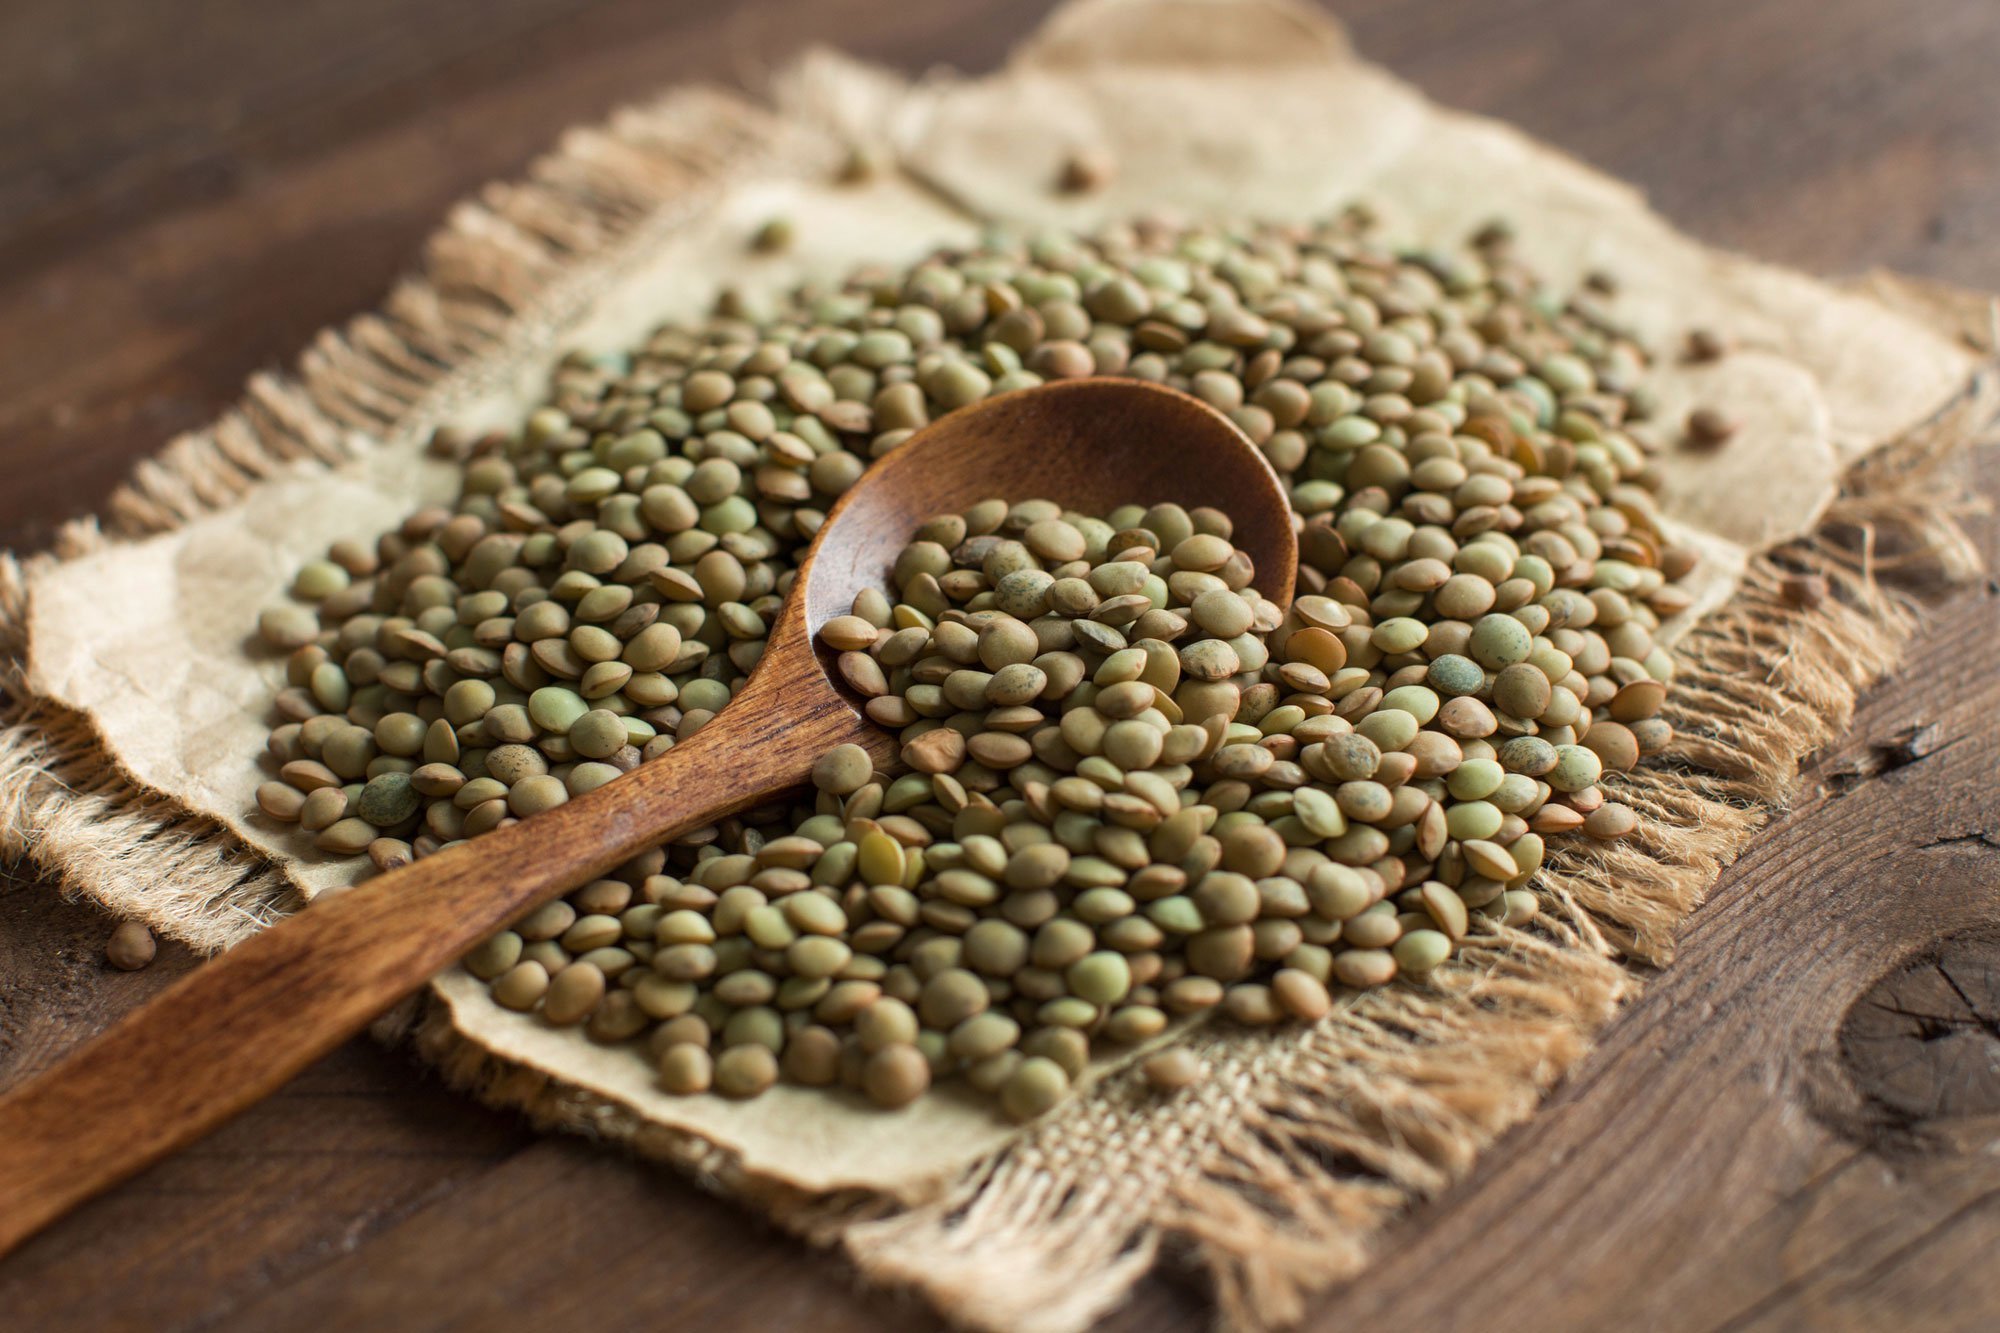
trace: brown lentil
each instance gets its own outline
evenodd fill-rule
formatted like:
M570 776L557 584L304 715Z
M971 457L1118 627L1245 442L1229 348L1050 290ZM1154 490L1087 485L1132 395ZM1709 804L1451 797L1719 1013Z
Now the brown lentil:
M1100 238L1003 242L795 296L753 323L736 312L660 330L627 357L567 359L520 432L439 442L466 470L460 500L299 571L295 603L260 616L261 639L289 657L260 808L332 852L390 867L559 804L669 750L728 704L760 654L804 543L871 458L938 413L1049 377L1124 372L1188 389L1236 416L1284 474L1302 523L1299 594L1286 614L1257 598L1223 515L1165 505L1089 517L1037 502L990 503L926 524L888 594L870 592L823 630L844 675L897 737L904 767L880 774L860 749L824 758L809 795L658 848L467 955L499 1002L614 1042L656 1024L663 1087L751 1096L776 1080L861 1083L882 1101L958 1068L1016 1115L1041 1114L1082 1074L1097 1040L1144 1039L1173 1015L1224 1007L1250 1022L1325 1012L1327 983L1366 987L1438 967L1480 914L1528 924L1545 835L1628 836L1637 817L1597 785L1672 741L1661 711L1673 666L1652 635L1687 599L1674 585L1693 563L1661 530L1650 463L1663 434L1636 393L1644 357L1614 329L1544 294L1503 245L1399 256L1370 239L1358 213L1308 229L1114 229ZM1111 165L1081 153L1064 170L1068 188L1097 188ZM1694 416L1689 435L1721 441L1727 421Z

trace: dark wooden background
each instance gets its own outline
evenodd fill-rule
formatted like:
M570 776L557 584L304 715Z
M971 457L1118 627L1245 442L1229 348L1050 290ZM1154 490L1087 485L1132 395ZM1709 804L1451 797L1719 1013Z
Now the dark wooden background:
M2000 811L1992 755L2000 739L2000 586L1985 584L1941 607L1902 684L1879 690L1802 801L1730 874L1684 933L1682 961L1629 1010L1542 1115L1497 1146L1471 1181L1400 1227L1372 1272L1322 1302L1312 1326L1538 1330L1995 1329L2000 1316ZM249 372L285 365L315 330L375 302L449 203L487 179L515 174L562 129L678 79L748 82L804 44L823 40L901 67L989 68L1048 6L1007 1L438 0L6 0L0 7L0 547L44 545L62 519L91 512L135 459L224 408ZM229 1129L83 1210L0 1265L0 1323L11 1329L492 1329L928 1327L935 1321L675 1179L570 1139L548 1140L447 1092L399 1056L357 1041ZM1446 102L1502 116L1645 188L1671 218L1701 237L1816 271L1885 266L2000 291L2000 8L1990 0L1335 0L1361 48ZM0 1085L27 1074L193 965L171 946L147 973L114 974L101 961L109 922L0 871ZM1210 1316L1197 1285L1152 1279L1114 1327L1199 1330Z

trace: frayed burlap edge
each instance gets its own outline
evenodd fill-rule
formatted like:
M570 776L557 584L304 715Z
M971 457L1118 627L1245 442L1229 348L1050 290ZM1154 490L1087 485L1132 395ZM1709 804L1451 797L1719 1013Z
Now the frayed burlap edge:
M1673 931L1794 784L1803 759L1845 729L1860 691L1893 668L1917 623L1916 604L1881 574L1964 573L1975 557L1959 525L1947 464L1994 416L1996 387L1984 376L1930 425L1860 465L1817 535L1754 559L1736 597L1679 645L1683 681L1669 712L1680 734L1668 762L1620 780L1620 793L1642 816L1637 834L1618 845L1561 848L1538 884L1546 910L1533 931L1486 929L1428 986L1401 985L1357 997L1311 1029L1254 1033L1205 1027L1188 1036L1211 1066L1205 1083L1173 1100L1147 1095L1130 1072L1106 1081L917 1207L856 1193L816 1197L746 1176L727 1154L466 1042L435 1001L405 1007L379 1030L402 1034L454 1084L549 1127L593 1134L688 1171L710 1188L758 1203L802 1236L843 1248L869 1280L919 1288L950 1317L973 1328L1069 1333L1114 1307L1165 1250L1190 1257L1211 1276L1226 1320L1259 1327L1296 1319L1310 1293L1357 1273L1386 1222L1465 1175L1483 1147L1530 1113L1640 982L1635 966L1666 961ZM698 207L724 164L770 154L780 133L768 112L728 95L695 90L573 135L521 185L495 188L457 211L429 249L425 273L398 286L380 311L320 337L292 379L260 375L231 414L144 464L112 501L103 528L121 538L165 530L228 505L286 463L346 461L368 439L407 430L459 367L501 359L528 326L555 327L583 269L601 272ZM29 859L61 887L206 949L221 948L296 904L284 877L217 826L133 785L110 766L86 720L31 696L24 686L25 593L20 562L0 553L0 857ZM1834 594L1814 609L1794 605L1783 584L1793 574L1818 574ZM54 558L91 550L107 538L90 522L66 529Z
M134 917L207 953L225 947L298 904L297 895L282 874L216 824L134 785L107 759L88 720L67 709L36 698L25 688L25 595L22 563L0 551L0 863L27 860L66 894L90 898L117 915Z

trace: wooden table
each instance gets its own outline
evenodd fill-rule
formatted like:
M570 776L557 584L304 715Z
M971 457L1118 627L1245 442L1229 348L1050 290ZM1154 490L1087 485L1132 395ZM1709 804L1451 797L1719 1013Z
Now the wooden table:
M1403 1225L1372 1272L1323 1303L1315 1327L1727 1330L2000 1327L2000 804L1991 747L2000 742L2000 584L1987 583L1942 609L1901 684L1878 691L1803 798L1731 872L1685 931L1681 962L1630 1008L1542 1114L1492 1151L1471 1181ZM285 364L316 329L375 302L452 199L515 172L562 129L677 79L749 79L812 40L903 66L990 67L1047 5L856 0L494 0L480 5L392 0L7 1L0 39L0 546L38 547L63 519L91 512L132 461L226 406L247 373ZM0 1265L0 1322L9 1328L281 1329L922 1328L935 1322L913 1303L855 1291L851 1275L672 1177L571 1139L546 1139L444 1090L398 1055L356 1041L214 1138L81 1211ZM1571 0L1338 0L1360 46L1447 102L1501 115L1648 189L1664 212L1701 237L1821 272L1883 265L2000 290L2000 11L1988 0L1687 0L1643 5ZM30 1072L194 965L173 946L145 973L114 974L101 961L108 921L20 880L0 883L0 1084ZM1209 1318L1199 1289L1171 1276L1150 1280L1114 1327L1199 1330Z

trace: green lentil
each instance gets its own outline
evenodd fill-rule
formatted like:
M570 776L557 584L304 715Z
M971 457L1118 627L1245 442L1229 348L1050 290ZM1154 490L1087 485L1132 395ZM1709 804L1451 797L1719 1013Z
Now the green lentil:
M814 767L814 792L658 848L467 955L499 1001L610 1041L701 1023L702 1043L670 1042L661 1086L750 1096L780 1076L815 1087L845 1078L892 1105L964 1061L968 1080L1030 1116L1054 1104L1100 1043L1149 1039L1175 1014L1222 1007L1247 1022L1316 1015L1324 990L1435 970L1474 911L1522 925L1537 907L1523 883L1563 833L1624 837L1637 819L1596 785L1672 744L1662 720L1672 663L1651 636L1685 599L1673 585L1691 564L1657 526L1636 348L1492 248L1400 259L1345 219L1303 232L1152 228L1035 247L1003 241L760 310L660 330L630 357L568 359L521 432L467 446L459 501L414 517L373 549L351 542L297 571L294 603L263 612L258 636L291 656L260 809L332 851L388 867L552 807L667 751L728 705L761 655L800 549L870 457L938 414L1044 376L1125 370L1189 389L1239 420L1286 475L1302 522L1299 596L1284 614L1257 597L1223 514L1165 504L1093 518L1042 501L988 502L927 522L891 579L822 631L913 774L878 782L868 751L845 746Z

